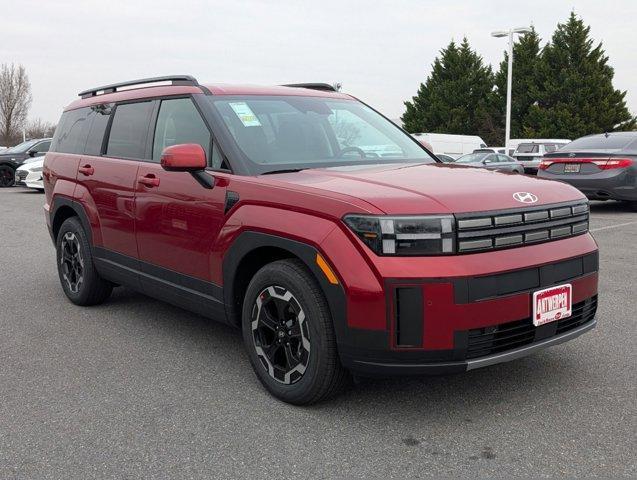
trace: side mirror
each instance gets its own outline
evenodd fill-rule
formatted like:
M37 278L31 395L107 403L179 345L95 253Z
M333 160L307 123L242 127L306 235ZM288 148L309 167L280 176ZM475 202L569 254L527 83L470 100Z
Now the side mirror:
M492 163L492 161L487 159L484 159L482 163L486 165L487 164Z
M27 152L30 157L34 157L40 153L34 150L30 150Z
M198 144L179 144L168 147L162 152L161 159L161 165L164 170L171 171L191 172L204 170L207 165L205 150Z

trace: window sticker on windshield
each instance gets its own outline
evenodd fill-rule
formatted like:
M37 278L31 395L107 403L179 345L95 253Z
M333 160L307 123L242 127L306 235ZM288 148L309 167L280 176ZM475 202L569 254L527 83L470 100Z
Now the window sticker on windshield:
M262 126L259 120L250 108L245 102L230 102L229 104L232 109L245 127Z

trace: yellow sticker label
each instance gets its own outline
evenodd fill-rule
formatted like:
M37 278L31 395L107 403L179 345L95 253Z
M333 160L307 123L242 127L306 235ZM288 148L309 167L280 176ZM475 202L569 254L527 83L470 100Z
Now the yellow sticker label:
M229 104L239 119L245 127L261 126L259 119L245 102L230 102Z

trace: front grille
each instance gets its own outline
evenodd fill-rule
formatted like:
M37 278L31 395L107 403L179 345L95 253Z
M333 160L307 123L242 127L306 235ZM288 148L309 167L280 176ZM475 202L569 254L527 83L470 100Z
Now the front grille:
M580 202L494 212L485 212L473 214L457 214L458 252L472 252L498 249L545 242L582 234L588 231L589 211L587 201Z
M15 176L15 182L18 183L23 183L28 175L28 172L23 170L17 170Z
M482 357L514 349L567 332L592 320L595 316L597 305L597 295L586 300L573 305L572 315L564 319L537 327L534 326L531 317L521 320L493 326L469 330L468 334L467 359Z

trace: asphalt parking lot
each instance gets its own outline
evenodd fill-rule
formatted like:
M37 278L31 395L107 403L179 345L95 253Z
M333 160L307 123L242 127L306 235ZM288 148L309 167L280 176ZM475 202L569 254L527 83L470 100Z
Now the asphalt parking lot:
M52 244L45 227L42 209L43 195L20 188L0 189L1 246L0 283L0 478L200 478L448 477L637 476L637 388L636 364L637 214L614 202L592 204L591 228L601 250L599 327L576 340L514 362L453 376L359 382L335 400L308 408L291 407L270 397L256 380L245 357L239 332L125 289L117 289L106 305L90 308L76 307L66 300L58 283Z

